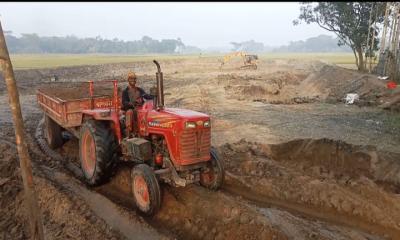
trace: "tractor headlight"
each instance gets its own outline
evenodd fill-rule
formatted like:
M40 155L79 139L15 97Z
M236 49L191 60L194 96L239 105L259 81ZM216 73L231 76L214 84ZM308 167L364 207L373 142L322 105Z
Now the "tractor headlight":
M204 122L203 126L206 127L210 127L211 125L210 120L208 120Z
M186 122L185 124L185 128L196 128L196 123L194 122Z

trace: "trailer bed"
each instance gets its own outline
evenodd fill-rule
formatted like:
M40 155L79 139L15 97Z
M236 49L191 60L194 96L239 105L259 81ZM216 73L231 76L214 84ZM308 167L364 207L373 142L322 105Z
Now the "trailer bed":
M93 94L94 95L90 96L89 85L88 83L68 83L68 87L61 84L45 86L37 90L37 99L38 103L45 113L55 121L62 127L66 128L81 126L83 114L81 111L94 108L99 109L111 109L113 102L113 86L103 85L94 85Z

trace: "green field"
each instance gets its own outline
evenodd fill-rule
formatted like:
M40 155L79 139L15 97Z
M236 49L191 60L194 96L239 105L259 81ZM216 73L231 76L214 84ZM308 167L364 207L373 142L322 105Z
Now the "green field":
M14 69L22 69L45 68L49 68L65 66L90 65L102 64L111 63L132 62L139 61L152 61L156 56L158 60L185 58L194 57L198 56L166 55L159 55L155 56L147 55L146 56L140 55L115 55L101 54L97 55L81 54L15 54L10 56Z
M64 66L89 65L112 63L143 61L150 61L155 58L162 60L188 58L198 58L199 54L191 55L116 55L100 54L96 55L80 54L15 54L11 56L14 69L50 68ZM316 60L320 60L332 63L349 68L355 68L355 61L353 53L266 53L259 55L260 60L279 59L295 59ZM202 57L222 57L222 55L207 55L203 54Z

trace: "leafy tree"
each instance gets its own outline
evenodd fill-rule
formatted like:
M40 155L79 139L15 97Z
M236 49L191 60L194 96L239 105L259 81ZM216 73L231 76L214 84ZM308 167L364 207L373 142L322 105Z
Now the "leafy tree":
M377 50L379 41L378 36L378 30L373 27L375 22L378 23L382 23L384 19L385 2L317 2L319 3L302 2L298 19L293 21L293 25L298 25L302 20L308 24L313 23L317 23L321 28L335 33L339 37L338 45L348 45L353 51L358 69L364 71L364 53L368 51L367 46L368 39L374 38L374 46L370 46L373 50ZM372 16L370 17L372 11Z

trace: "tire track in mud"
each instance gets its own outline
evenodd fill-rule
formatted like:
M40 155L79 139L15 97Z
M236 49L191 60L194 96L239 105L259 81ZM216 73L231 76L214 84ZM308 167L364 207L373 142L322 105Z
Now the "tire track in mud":
M276 207L282 210L287 211L293 214L320 220L337 225L356 229L373 234L378 234L386 237L388 236L392 239L397 239L400 235L400 231L391 228L387 228L379 225L372 224L350 215L340 215L335 211L324 209L319 209L315 207L302 204L281 199L275 198L258 193L252 190L252 187L236 176L228 171L226 171L224 186L222 187L225 192L234 196L240 196L260 207Z
M89 206L92 211L96 213L96 215L105 221L108 225L122 233L127 239L168 239L171 237L164 236L149 226L138 216L132 212L127 212L106 197L94 191L92 191L84 187L78 182L65 174L54 169L46 166L35 164L38 169L51 181L69 190L84 200ZM56 152L49 148L44 138L43 137L42 130L44 119L41 119L38 125L35 134L35 139L41 150L48 156L57 161L68 162L64 166L77 178L81 180L83 176L79 168L69 161L65 161L66 159ZM27 135L30 146L34 153L39 156L43 154L34 146L34 142L31 136Z
M348 227L367 232L384 236L389 236L393 237L398 236L399 233L393 230L380 227L354 219L348 216L341 216L334 212L323 211L302 205L303 204L293 203L279 199L274 199L258 194L253 194L251 187L236 177L231 173L227 172L226 182L223 187L224 196L234 201L235 198L240 197L246 200L251 204L264 208L272 206L295 215L299 215L303 217L321 220L336 225ZM67 178L60 173L53 174L51 177L66 186L85 200L97 214L109 224L122 232L126 236L132 236L128 219L119 216L117 220L114 219L110 220L110 215L115 214L115 209L108 207L105 211L97 205L99 201L94 199L101 199L100 202L104 202L109 205L116 204L124 207L129 211L134 209L129 203L129 199L121 194L114 191L110 187L100 188L96 190L99 193L95 193L77 184L73 184L67 181ZM63 160L63 158L60 154L48 148L46 142L41 134L43 125L43 118L37 127L35 136L37 141L44 152L55 159ZM170 233L159 221L148 218L144 218L147 223L155 228L161 229L159 231L166 234ZM66 166L76 177L81 178L82 176L78 167L71 163L70 166ZM169 195L177 194L167 190ZM140 229L135 230L140 232ZM181 235L175 232L174 234Z

